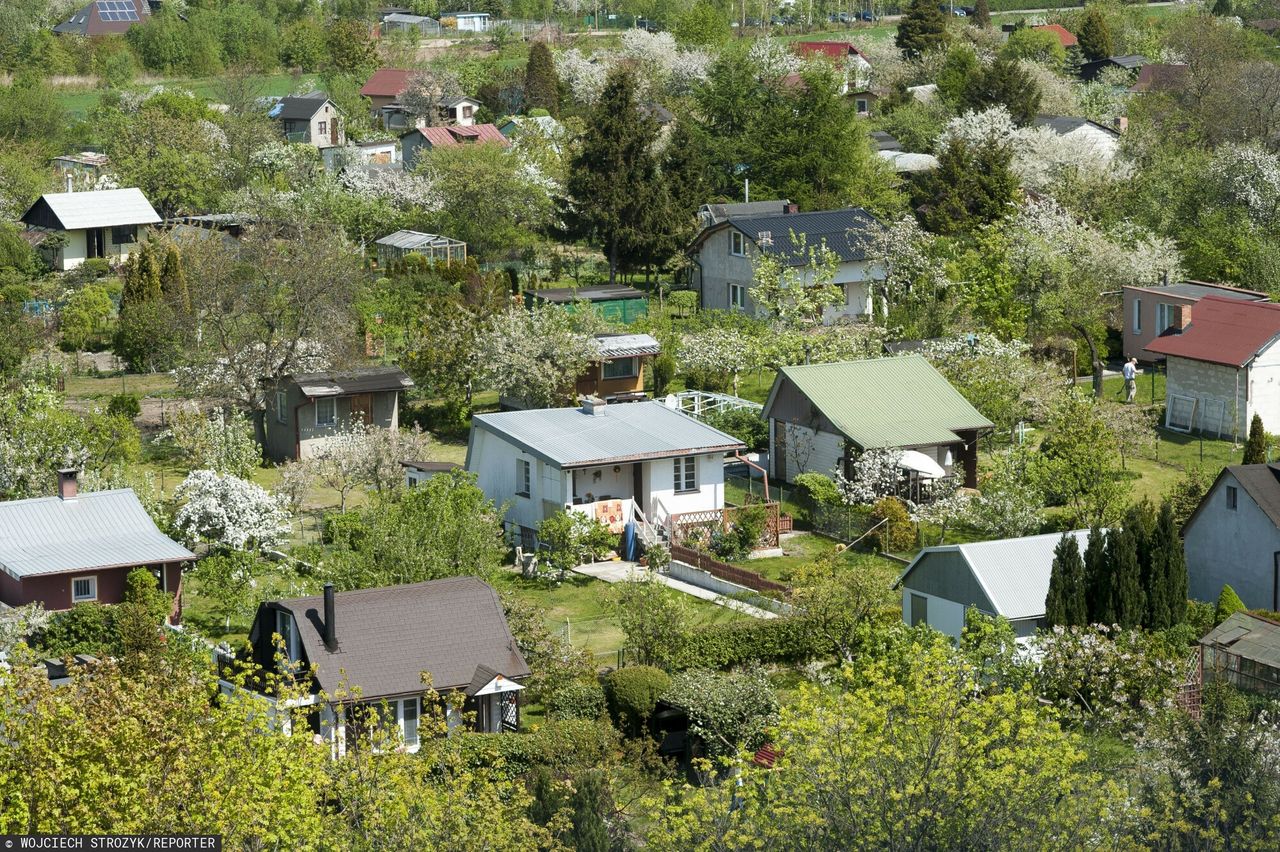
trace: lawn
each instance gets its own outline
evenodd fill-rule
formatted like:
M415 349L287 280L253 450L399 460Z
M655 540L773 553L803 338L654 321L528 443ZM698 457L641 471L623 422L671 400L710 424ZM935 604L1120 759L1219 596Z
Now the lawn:
M84 118L96 107L106 90L100 87L69 86L60 88L55 96L56 102L75 117ZM192 78L165 78L143 77L136 81L139 86L163 85L168 88L186 89L199 96L218 101L223 84L220 77ZM292 92L315 88L318 84L318 75L311 74L297 76L285 72L259 78L261 96L277 97L286 95Z
M515 572L502 572L492 583L500 593L513 595L537 607L542 613L548 627L568 637L575 647L584 648L594 655L601 666L616 662L616 652L626 644L621 629L608 613L605 597L609 584L583 575L571 574L557 587L543 580L528 579ZM668 589L668 594L686 602L692 624L696 627L726 623L750 617L722 607Z
M849 549L836 553L837 542L824 536L813 533L798 533L786 538L782 544L784 556L742 560L733 564L779 582L790 582L795 571L802 566L811 564L825 557L832 557L838 566L861 565L871 569L885 571L889 581L896 578L899 567L896 563L868 553Z

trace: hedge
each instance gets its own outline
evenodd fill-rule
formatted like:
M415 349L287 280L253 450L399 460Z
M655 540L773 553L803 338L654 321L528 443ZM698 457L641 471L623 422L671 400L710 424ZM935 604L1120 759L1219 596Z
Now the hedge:
M605 694L599 683L571 682L553 690L546 700L546 711L549 718L564 720L569 719L582 719L595 720L604 715L606 704Z
M606 720L549 720L530 732L500 735L456 731L449 739L449 745L457 749L465 764L472 769L485 768L508 778L519 777L541 765L562 773L576 767L601 766L620 746L620 735Z
M611 672L605 679L605 690L611 714L618 726L633 736L638 735L652 712L658 699L670 686L670 677L665 671L651 666L640 665L622 668Z
M798 663L828 655L831 649L806 619L797 617L745 621L705 628L689 633L675 657L671 668L678 670L699 667L717 669L725 669L752 661Z

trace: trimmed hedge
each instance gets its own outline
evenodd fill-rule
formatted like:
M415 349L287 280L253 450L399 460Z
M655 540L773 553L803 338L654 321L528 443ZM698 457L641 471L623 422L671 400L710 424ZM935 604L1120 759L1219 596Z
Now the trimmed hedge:
M604 685L610 711L617 725L633 737L642 731L646 721L652 713L658 699L670 687L670 677L666 672L655 667L639 665L618 669L606 676Z
M679 670L698 667L717 669L725 669L753 661L799 663L830 654L830 648L804 618L787 617L738 622L697 630L688 635L673 662L672 668Z
M604 715L606 704L605 692L598 683L572 682L555 689L546 700L547 717L560 720L581 719L595 720Z
M574 719L570 720L549 720L530 732L498 735L472 732L455 732L449 739L449 744L457 749L465 764L472 769L484 768L508 778L520 777L535 768L544 766L558 772L602 765L620 746L621 739L617 730L605 720Z

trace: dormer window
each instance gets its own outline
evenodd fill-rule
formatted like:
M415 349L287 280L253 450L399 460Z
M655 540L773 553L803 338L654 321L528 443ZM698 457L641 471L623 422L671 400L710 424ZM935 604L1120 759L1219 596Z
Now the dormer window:
M736 256L745 256L744 239L744 235L739 231L734 230L730 232L730 254Z
M283 651L285 659L290 663L295 663L299 662L298 639L296 626L292 613L286 610L276 610L276 632L283 641Z

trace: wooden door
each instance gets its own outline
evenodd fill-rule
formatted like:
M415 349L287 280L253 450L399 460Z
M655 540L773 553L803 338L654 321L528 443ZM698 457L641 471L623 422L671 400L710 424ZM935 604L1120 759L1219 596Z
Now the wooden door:
M351 418L353 422L359 421L367 425L373 425L373 399L372 394L367 393L365 394L355 394L350 397L351 413Z

